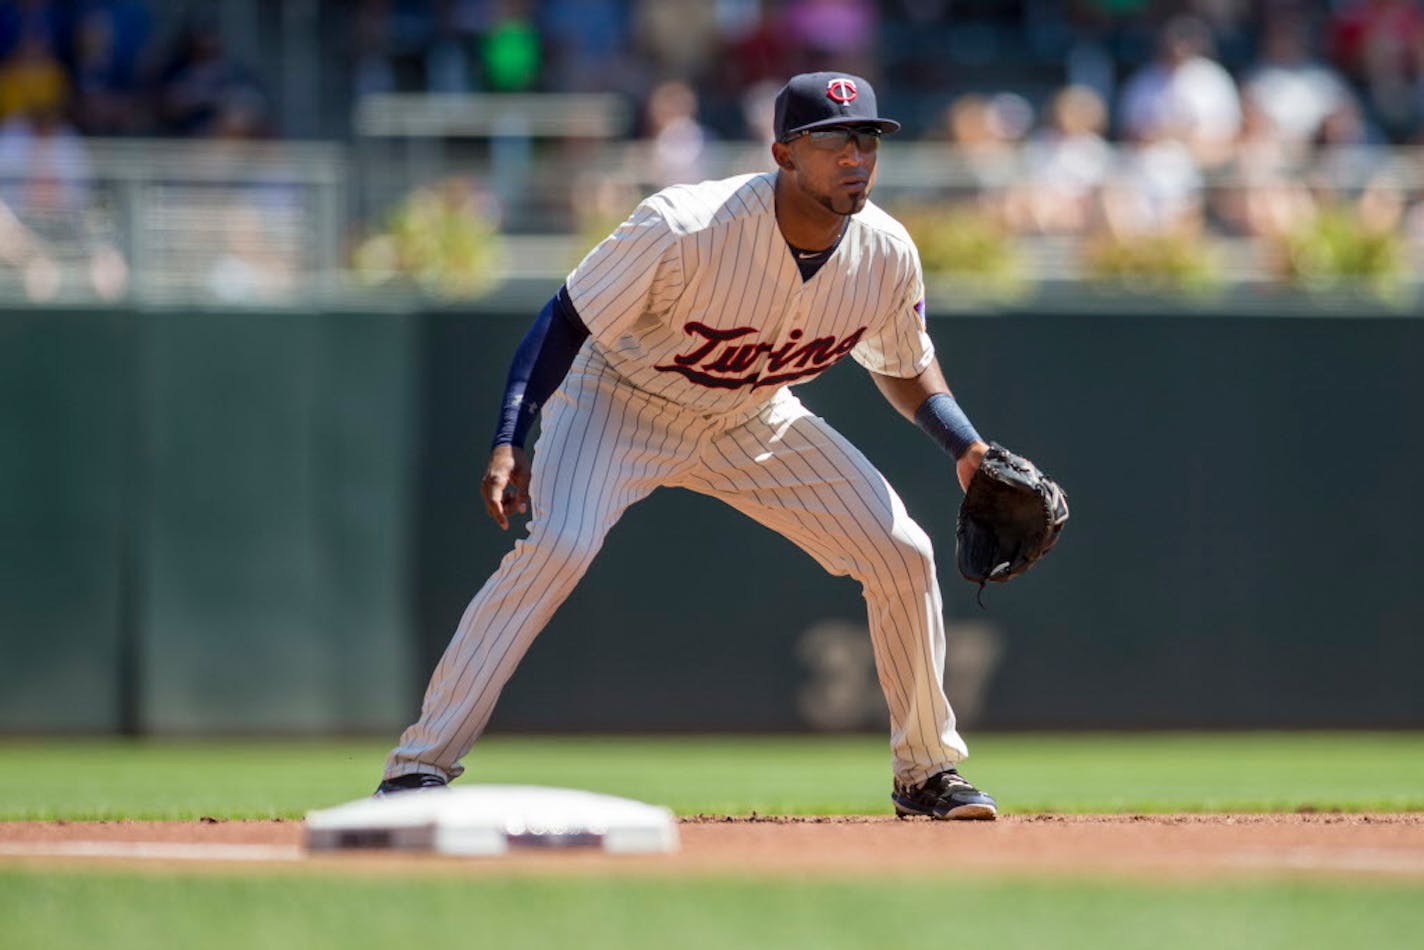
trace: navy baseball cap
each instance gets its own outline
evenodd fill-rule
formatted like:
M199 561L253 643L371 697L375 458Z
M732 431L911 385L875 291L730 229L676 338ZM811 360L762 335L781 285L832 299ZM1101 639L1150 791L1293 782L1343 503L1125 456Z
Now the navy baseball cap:
M877 128L883 133L893 133L901 128L900 122L878 116L875 92L869 82L862 77L836 72L817 72L793 76L779 92L775 100L774 133L777 140L782 141L799 132L827 126L868 126Z

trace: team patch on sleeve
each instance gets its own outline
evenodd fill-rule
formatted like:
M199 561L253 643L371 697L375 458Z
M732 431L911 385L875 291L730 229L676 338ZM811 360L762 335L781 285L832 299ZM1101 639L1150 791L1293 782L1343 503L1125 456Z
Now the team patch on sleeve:
M923 296L914 304L913 309L923 327L926 323L926 302Z

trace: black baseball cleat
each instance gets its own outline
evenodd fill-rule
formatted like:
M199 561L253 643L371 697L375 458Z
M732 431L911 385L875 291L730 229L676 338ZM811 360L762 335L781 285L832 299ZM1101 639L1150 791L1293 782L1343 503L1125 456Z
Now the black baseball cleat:
M954 769L950 768L931 777L918 786L905 786L896 780L892 797L898 817L925 816L933 819L956 820L994 820L997 816L996 802L992 797L974 787Z
M443 788L447 786L447 781L438 775L430 773L414 773L391 779L382 780L372 797L382 797L392 794L410 791L435 788Z

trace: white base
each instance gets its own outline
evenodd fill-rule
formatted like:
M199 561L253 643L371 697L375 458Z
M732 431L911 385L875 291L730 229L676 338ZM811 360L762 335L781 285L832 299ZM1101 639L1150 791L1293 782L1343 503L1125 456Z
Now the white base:
M679 845L675 819L668 809L622 798L584 791L537 786L477 785L407 791L310 812L306 818L307 846L310 850L383 849L423 851L466 856L502 855L516 849L600 848L609 853L646 853L675 851Z

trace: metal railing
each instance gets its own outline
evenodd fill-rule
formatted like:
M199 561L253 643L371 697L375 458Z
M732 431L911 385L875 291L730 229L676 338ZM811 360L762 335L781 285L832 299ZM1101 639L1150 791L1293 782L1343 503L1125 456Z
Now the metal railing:
M693 152L668 153L653 143L594 138L542 137L523 132L431 141L419 135L360 138L351 144L76 140L67 160L0 168L0 297L12 305L30 302L299 305L321 298L372 292L353 262L369 236L421 225L409 219L410 196L438 194L456 181L461 203L452 213L487 216L490 232L456 237L498 245L489 257L464 258L490 270L483 289L513 280L556 281L642 197L669 183L771 169L767 148L751 143L713 142ZM1327 210L1361 235L1387 237L1394 302L1412 301L1424 270L1424 149L1319 150L1264 162L1247 153L1210 173L1121 147L1106 153L1098 180L1075 180L1043 153L1027 147L983 156L937 143L887 142L881 157L875 201L921 227L940 221L951 235L970 225L983 228L1012 258L1018 288L1090 289L1102 283L1093 254L1112 241L1130 248L1160 234L1184 234L1211 259L1217 288L1310 288L1292 255L1316 253L1290 237ZM432 285L396 280L380 286L391 294L428 293ZM976 278L972 256L949 277L971 286ZM929 270L932 259L930 240L920 239Z
M349 225L346 149L336 145L307 143L177 142L166 140L74 140L69 151L77 158L58 168L34 160L23 168L0 168L0 296L38 303L138 300L152 302L285 303L338 285L343 271L343 235Z

